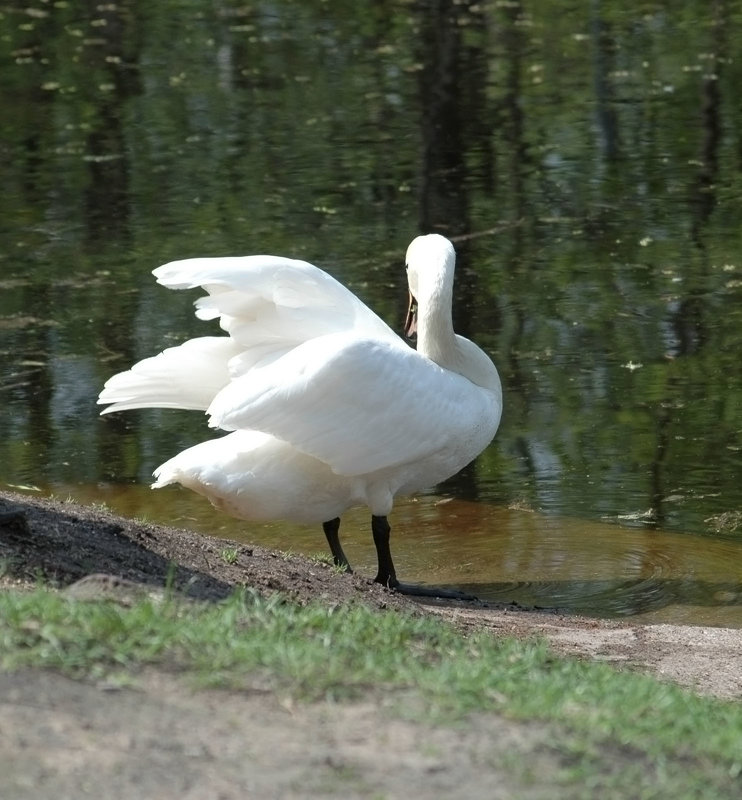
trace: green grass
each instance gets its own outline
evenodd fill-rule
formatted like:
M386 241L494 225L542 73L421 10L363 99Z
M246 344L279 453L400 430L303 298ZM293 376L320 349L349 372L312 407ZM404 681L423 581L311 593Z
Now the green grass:
M229 547L221 549L220 555L223 561L228 564L234 564L238 560L239 554L239 549L234 547Z
M308 700L323 698L342 699L381 691L399 695L399 713L413 714L431 723L460 724L470 712L495 712L505 718L548 725L563 768L558 781L573 788L572 796L630 797L717 798L742 796L742 706L699 697L672 685L602 665L555 657L543 642L495 638L484 633L465 637L438 619L374 612L361 607L298 606L244 594L216 606L143 600L128 608L108 602L81 602L42 589L29 593L0 593L0 669L11 670L29 666L54 668L79 677L134 672L143 664L190 672L200 684L248 688L257 683Z
M334 563L334 559L330 553L318 552L319 553L308 554L307 558L314 563L329 566L334 573L338 574L342 574L347 571L347 567L343 565L338 565Z

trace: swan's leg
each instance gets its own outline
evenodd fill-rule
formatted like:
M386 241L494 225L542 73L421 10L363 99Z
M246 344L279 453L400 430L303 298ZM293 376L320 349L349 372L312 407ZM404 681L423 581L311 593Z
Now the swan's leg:
M466 600L477 600L474 596L454 590L403 583L397 579L390 549L390 526L386 517L372 515L372 532L378 560L378 571L375 581L400 593L414 596L433 597Z
M396 577L396 574L392 559L389 542L390 540L390 526L386 516L380 516L372 515L372 530L373 538L377 553L378 565L378 573L374 580L389 588L397 589L399 582Z
M338 517L323 523L323 529L326 536L335 565L344 568L346 572L352 573L352 570L340 543L339 534L340 518Z

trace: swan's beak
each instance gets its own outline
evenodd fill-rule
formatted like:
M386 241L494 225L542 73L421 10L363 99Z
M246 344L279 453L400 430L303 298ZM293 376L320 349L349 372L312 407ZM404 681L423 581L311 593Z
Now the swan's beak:
M416 298L410 292L409 297L409 304L404 327L404 333L407 338L415 341L417 333L417 313L418 307Z

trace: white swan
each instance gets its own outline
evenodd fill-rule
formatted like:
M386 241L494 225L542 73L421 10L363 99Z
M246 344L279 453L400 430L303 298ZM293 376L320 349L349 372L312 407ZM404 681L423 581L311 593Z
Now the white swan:
M474 459L492 439L499 425L502 403L500 379L493 363L477 345L453 332L451 312L455 254L451 242L437 234L417 237L408 248L406 258L411 303L404 332L417 334L417 350L412 349L346 288L328 274L306 262L278 257L198 258L172 262L153 271L159 283L175 290L202 286L208 294L195 302L200 319L218 318L227 336L195 338L136 364L129 370L111 377L97 401L109 405L101 414L147 406L205 410L211 426L232 432L187 449L157 468L155 488L177 482L207 497L218 508L241 519L321 522L336 564L350 568L339 540L339 515L350 506L365 504L371 509L373 535L378 557L377 582L408 594L449 595L457 594L398 582L389 547L390 528L387 520L395 495L415 492L448 478Z

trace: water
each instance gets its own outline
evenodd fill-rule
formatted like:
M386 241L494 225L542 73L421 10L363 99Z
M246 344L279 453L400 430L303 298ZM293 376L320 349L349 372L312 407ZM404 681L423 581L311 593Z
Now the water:
M190 296L156 287L148 271L172 258L265 252L304 257L333 272L397 329L404 313L403 250L418 231L439 230L455 239L459 255L455 325L492 354L505 385L505 414L496 440L472 466L425 498L398 502L392 521L397 570L405 579L473 586L481 596L601 615L740 626L738 594L742 517L742 365L742 271L738 206L741 109L736 100L741 11L739 2L692 2L668 15L662 3L642 2L635 9L569 8L551 2L462 4L382 2L345 10L318 2L196 5L183 0L142 10L129 2L102 6L90 15L37 1L7 15L1 48L3 107L17 109L0 120L5 183L0 208L0 486L30 486L140 515L312 553L324 548L321 532L282 525L250 526L228 520L185 492L146 490L152 469L179 450L209 435L199 414L149 410L99 419L94 398L109 375L209 327L193 318ZM353 565L372 573L373 555L365 511L353 511L342 524Z

